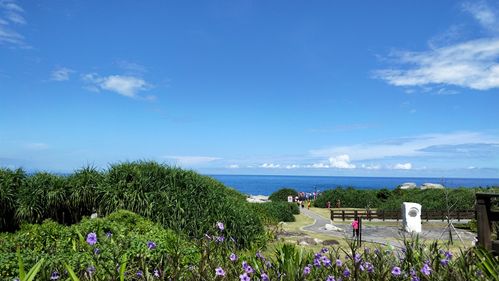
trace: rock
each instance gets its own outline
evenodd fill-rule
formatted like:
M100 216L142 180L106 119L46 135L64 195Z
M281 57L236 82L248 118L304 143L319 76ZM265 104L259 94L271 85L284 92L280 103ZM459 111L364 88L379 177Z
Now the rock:
M423 190L430 189L442 189L446 188L444 186L440 184L430 183L425 183L421 185L421 189Z
M336 240L333 239L329 240L325 240L321 243L326 246L333 245L339 245L339 242Z
M398 187L401 189L413 189L417 188L417 187L416 183L410 182L406 182L408 183L404 183Z
M321 244L323 241L319 239L315 238L314 240L316 244Z
M326 230L331 231L343 231L342 229L338 227L331 224L326 224L325 227Z
M262 203L269 202L269 199L268 201L269 196L259 195L250 195L246 200L251 203Z
M300 245L317 245L316 239L309 237L304 237L302 238L301 238L296 242Z

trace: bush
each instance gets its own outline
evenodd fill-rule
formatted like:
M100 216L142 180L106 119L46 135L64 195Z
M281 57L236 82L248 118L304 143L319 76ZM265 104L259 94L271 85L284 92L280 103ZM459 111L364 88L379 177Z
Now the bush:
M17 247L20 247L20 252L25 265L29 268L42 258L46 259L36 280L50 280L52 272L57 272L62 275L66 270L63 264L68 263L76 274L85 280L89 277L90 268L93 268L91 276L94 280L109 280L109 276L117 276L116 264L121 262L122 256L127 256L127 271L134 274L140 270L152 274L154 269L160 269L163 275L172 277L178 275L180 270L187 271L189 265L198 262L200 255L195 246L171 231L128 211L119 211L105 218L85 219L80 223L68 227L49 220L41 224L25 225L17 233L0 236L0 276L7 279L0 280L12 280L19 275L17 261L15 254ZM93 245L87 244L87 238L90 233L95 233L98 241ZM147 246L150 241L155 243L154 250Z
M0 169L0 230L11 231L15 230L18 226L18 222L16 216L17 196L26 179L26 175L24 171L20 169L14 171L7 169Z
M294 214L299 214L299 209L297 205L293 203L283 202L268 202L264 203L254 203L250 206L257 212L262 220L267 224L274 224L280 222L291 222L295 221Z
M288 196L294 196L292 197L298 196L298 192L296 190L289 188L283 188L274 192L269 196L269 200L274 201L272 202L282 201L287 202L288 200Z
M321 193L316 199L314 204L318 207L326 207L328 200L331 204L331 206L335 206L338 199L341 203L341 207L352 208L365 208L367 207L374 208L379 205L380 201L377 196L377 190L363 190L351 188L346 189L339 187L339 188L327 190Z

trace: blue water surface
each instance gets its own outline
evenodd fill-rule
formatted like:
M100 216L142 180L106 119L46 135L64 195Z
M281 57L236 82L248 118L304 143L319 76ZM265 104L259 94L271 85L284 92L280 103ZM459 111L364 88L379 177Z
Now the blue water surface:
M426 183L438 183L450 188L463 187L478 187L499 186L499 179L467 178L419 178L383 177L343 177L321 176L288 176L248 175L210 175L210 176L235 189L245 194L260 195L268 195L277 190L284 187L289 187L299 191L308 192L321 191L338 187L352 187L360 189L377 189L384 188L393 189L402 184L408 182L413 182L419 185Z

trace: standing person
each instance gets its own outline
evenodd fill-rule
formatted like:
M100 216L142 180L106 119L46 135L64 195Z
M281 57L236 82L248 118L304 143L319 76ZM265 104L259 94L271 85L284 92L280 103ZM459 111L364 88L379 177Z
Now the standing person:
M327 203L327 208L330 209L331 208L331 204L329 200Z
M308 199L307 208L310 209L311 203L310 199L309 201Z
M355 217L353 223L352 221L353 236L351 237L358 237L359 235L359 222L357 217Z

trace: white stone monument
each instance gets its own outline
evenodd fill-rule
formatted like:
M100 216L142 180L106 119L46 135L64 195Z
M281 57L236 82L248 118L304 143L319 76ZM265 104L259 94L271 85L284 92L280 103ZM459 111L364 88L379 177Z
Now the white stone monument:
M421 231L421 213L422 207L421 205L417 203L407 202L403 202L402 207L403 229L407 232L413 232L420 233Z
M287 200L288 200L289 203L292 203L293 201L293 196L288 196Z

